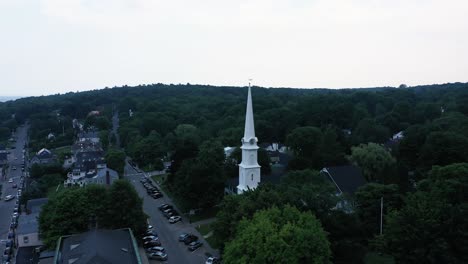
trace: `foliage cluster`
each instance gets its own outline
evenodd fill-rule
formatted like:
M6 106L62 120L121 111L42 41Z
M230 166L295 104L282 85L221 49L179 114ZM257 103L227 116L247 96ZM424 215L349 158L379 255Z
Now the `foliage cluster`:
M96 227L109 229L130 228L137 234L141 234L145 231L146 223L146 216L142 209L142 201L131 184L125 180L119 180L114 182L109 189L99 185L91 185L81 188L71 188L63 190L50 197L48 203L44 205L39 217L39 228L42 239L47 247L52 249L60 236L83 232Z

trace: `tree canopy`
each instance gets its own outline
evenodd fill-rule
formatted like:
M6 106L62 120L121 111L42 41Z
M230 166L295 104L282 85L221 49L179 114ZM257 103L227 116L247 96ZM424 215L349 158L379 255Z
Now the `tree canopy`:
M237 229L235 238L227 244L223 256L225 263L328 263L331 254L326 234L318 220L309 212L301 212L293 207L287 205L281 209L274 207L256 212L251 220L242 220L239 224Z

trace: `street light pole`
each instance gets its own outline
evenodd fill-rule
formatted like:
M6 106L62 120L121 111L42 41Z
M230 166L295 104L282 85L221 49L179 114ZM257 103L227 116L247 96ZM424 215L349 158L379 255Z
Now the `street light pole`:
M382 235L383 229L382 231L383 227L383 195L381 198L381 204L380 208L381 206L380 210L381 208L380 213L380 235Z

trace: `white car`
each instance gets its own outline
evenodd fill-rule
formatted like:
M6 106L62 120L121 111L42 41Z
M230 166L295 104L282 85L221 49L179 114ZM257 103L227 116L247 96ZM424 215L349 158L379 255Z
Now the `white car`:
M182 220L183 219L179 216L172 216L169 218L169 222L171 223L175 223Z
M13 178L10 178L8 182L11 183L13 183Z
M15 198L14 197L13 195L8 195L4 197L5 202L6 201L9 201Z

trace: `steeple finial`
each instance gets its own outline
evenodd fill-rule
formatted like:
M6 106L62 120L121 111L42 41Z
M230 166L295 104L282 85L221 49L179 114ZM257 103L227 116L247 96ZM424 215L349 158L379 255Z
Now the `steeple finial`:
M245 121L244 140L247 141L251 139L251 138L255 138L254 122L253 111L252 103L251 90L251 83L252 79L249 79L248 95L247 99L246 116Z

